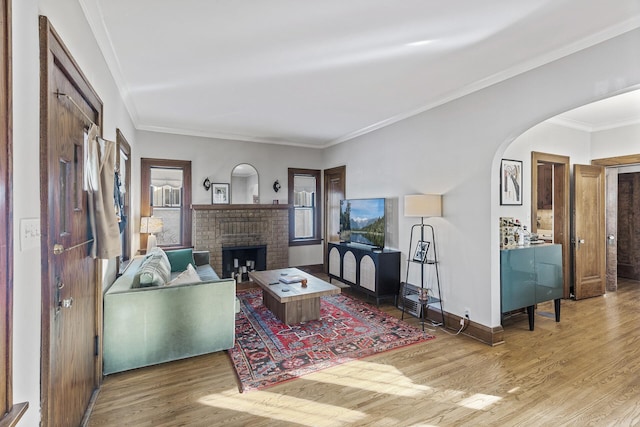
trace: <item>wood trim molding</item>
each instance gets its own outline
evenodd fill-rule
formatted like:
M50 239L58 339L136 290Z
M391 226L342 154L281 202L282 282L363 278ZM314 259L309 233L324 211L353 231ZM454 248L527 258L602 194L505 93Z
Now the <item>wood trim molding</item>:
M493 327L493 328L477 323L470 321L468 325L461 333L461 334L475 339L485 344L492 346L500 345L504 343L504 330L502 326ZM444 313L447 329L451 331L457 331L459 327L462 317L445 311ZM439 310L429 307L427 315L428 319L439 319L441 315Z
M200 204L198 205L192 205L192 210L235 210L239 209L246 210L252 210L275 209L288 209L292 206L288 204Z
M0 219L0 349L0 407L0 426L15 426L28 408L28 402L17 404L13 402L13 267L14 262L13 255L13 154L12 125L13 121L12 108L13 91L12 86L12 60L11 1L5 0L0 0L0 118L0 175L0 212L2 212Z
M631 155L595 159L591 161L591 165L608 166L617 166L633 164L640 164L640 154L635 154Z
M151 181L151 170L153 167L182 169L183 173L183 188L182 227L181 244L175 247L191 247L192 243L192 215L191 211L192 207L191 203L192 197L192 181L191 160L185 160L157 159L153 158L141 158L141 166L140 217L150 216L152 210L149 189ZM147 244L147 235L140 233L140 249L145 251ZM139 233L139 225L137 229Z
M562 206L554 206L554 221L562 221L562 228L561 232L554 236L554 242L562 245L563 249L562 253L563 263L563 298L569 298L571 278L570 269L571 264L570 227L571 218L570 213L570 157L567 156L531 151L531 219L532 223L531 232L537 231L537 226L534 227L537 216L537 202L538 196L537 187L538 179L537 166L538 162L549 163L563 167L562 176Z
M127 221L124 232L125 238L125 244L123 261L127 262L132 256L131 238L132 232L131 197L131 186L132 164L131 146L120 129L116 127L117 162L118 168L121 169L123 160L121 156L123 152L127 157L124 161L126 173L124 182L120 184L125 186L126 191L124 195L124 201L125 213L127 216Z

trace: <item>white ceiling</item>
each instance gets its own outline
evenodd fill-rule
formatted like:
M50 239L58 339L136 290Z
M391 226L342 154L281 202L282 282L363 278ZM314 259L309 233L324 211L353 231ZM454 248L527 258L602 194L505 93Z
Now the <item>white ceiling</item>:
M324 147L338 143L426 110L640 26L640 0L313 0L180 0L79 0L138 129L231 139ZM568 114L564 119L591 129L618 121L609 105L602 113ZM637 99L633 110L624 108L625 121L640 118Z

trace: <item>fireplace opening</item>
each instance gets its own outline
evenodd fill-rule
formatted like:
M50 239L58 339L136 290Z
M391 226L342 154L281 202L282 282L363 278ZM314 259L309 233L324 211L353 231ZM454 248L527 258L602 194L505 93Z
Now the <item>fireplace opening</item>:
M246 246L224 247L222 249L223 278L232 278L236 277L237 282L241 282L248 281L248 272L256 270L259 271L266 270L266 245L258 245L256 246Z

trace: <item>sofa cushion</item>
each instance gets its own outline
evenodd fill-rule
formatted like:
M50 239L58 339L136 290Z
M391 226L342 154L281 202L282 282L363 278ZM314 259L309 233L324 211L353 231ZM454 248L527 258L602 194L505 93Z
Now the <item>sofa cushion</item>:
M170 280L170 265L166 255L162 249L158 248L154 248L147 256L140 267L136 275L133 286L139 283L139 287L158 286L163 285Z
M200 265L196 267L197 272L200 278L204 282L215 281L220 280L220 278L212 267L208 264L206 265Z
M200 277L195 269L192 264L187 264L187 268L177 276L166 284L167 286L171 285L186 284L197 283L201 282Z
M181 272L186 270L188 265L196 265L194 260L193 251L190 247L186 249L183 249L167 251L166 254L171 267L171 272Z

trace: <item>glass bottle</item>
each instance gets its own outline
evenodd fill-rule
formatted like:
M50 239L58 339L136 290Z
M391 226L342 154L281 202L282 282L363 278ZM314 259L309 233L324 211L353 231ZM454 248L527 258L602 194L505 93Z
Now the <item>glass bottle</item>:
M529 231L527 229L527 225L523 226L522 234L523 236L523 245L525 246L529 246L530 244L531 239L531 235Z

